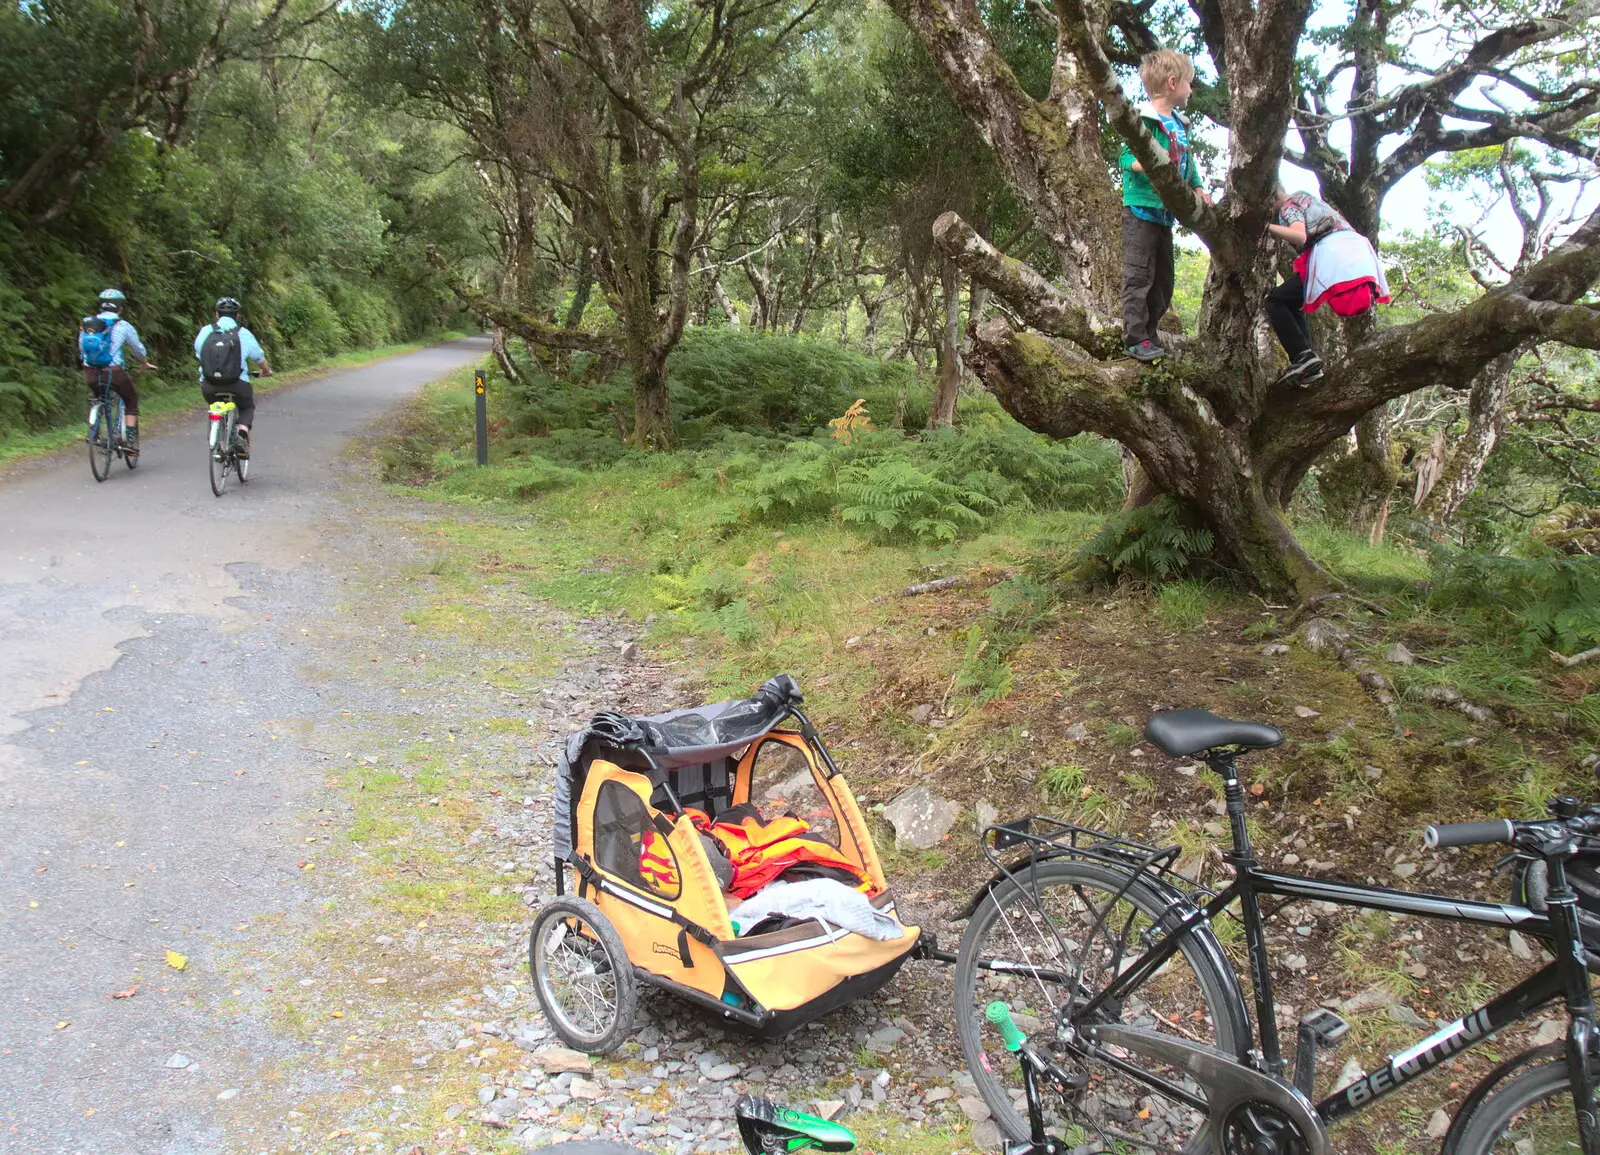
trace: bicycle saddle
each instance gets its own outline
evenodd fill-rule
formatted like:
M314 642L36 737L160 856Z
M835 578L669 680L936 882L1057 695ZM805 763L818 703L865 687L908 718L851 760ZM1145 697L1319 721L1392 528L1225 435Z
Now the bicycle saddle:
M739 1131L747 1151L756 1153L816 1150L827 1152L847 1152L855 1149L855 1137L848 1129L838 1124L782 1106L764 1098L746 1095L738 1100L735 1110Z
M1162 712L1152 717L1144 728L1144 738L1173 757L1187 756L1203 750L1227 746L1241 746L1258 750L1273 747L1283 742L1283 734L1275 727L1267 724L1232 720L1220 717L1206 710L1193 708Z

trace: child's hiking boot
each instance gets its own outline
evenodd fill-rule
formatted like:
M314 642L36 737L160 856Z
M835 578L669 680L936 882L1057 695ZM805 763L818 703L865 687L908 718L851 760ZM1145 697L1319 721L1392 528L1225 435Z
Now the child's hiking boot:
M1295 359L1278 377L1278 384L1294 384L1302 387L1322 378L1324 371L1322 359L1314 350L1308 350Z
M1168 351L1156 344L1153 340L1145 339L1134 345L1125 346L1127 355L1143 363L1148 364L1156 362L1168 355Z

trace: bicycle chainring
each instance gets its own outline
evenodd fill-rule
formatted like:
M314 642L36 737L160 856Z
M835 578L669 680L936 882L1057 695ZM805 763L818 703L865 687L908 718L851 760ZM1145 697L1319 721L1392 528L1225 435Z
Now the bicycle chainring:
M1247 1102L1234 1107L1223 1123L1219 1155L1304 1155L1310 1148L1298 1126L1277 1108L1267 1103Z

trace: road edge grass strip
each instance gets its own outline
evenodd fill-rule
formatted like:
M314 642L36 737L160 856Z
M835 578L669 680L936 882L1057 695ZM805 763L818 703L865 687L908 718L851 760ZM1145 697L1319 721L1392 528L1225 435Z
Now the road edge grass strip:
M470 335L454 330L422 337L415 341L353 350L319 360L309 365L254 381L256 396L262 396L316 380L338 370L359 367L462 339ZM82 440L83 420L75 418L65 424L35 433L0 437L0 476L75 446ZM162 388L141 398L141 423L143 428L164 428L174 415L195 411L201 404L197 392L162 379ZM144 385L140 377L135 377L136 384Z

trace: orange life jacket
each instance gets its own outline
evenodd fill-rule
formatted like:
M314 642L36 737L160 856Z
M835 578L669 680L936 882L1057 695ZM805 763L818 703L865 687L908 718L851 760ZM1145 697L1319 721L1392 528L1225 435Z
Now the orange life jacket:
M686 812L696 827L716 841L725 851L734 872L728 891L739 898L748 898L790 868L803 863L814 864L839 870L858 880L857 886L866 882L857 866L837 848L810 832L810 826L802 819L785 816L766 821L750 805L725 812L714 821L702 811L686 807Z

